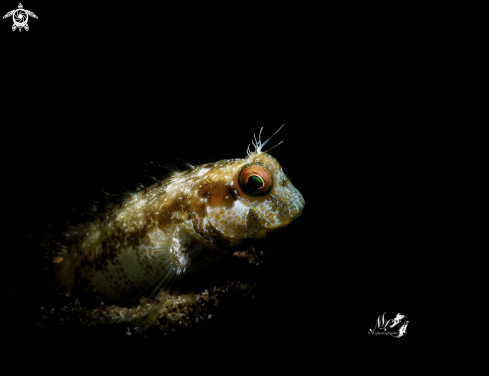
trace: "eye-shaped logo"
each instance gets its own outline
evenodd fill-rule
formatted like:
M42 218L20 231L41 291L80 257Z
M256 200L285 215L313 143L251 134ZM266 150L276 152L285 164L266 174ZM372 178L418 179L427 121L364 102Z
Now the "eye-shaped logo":
M33 17L37 19L38 17L32 12L28 10L24 9L22 3L19 3L18 8L9 12L3 16L3 19L12 16L13 21L12 30L14 31L18 28L20 32L24 28L27 32L29 29L28 23L29 16Z

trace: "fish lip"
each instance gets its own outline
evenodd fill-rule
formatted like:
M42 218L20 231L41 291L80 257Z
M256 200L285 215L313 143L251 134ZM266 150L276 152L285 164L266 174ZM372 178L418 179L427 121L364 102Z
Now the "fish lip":
M304 209L305 203L304 201L304 203L297 214L296 215L292 217L292 219L289 223L293 222L294 221L299 217L302 215Z

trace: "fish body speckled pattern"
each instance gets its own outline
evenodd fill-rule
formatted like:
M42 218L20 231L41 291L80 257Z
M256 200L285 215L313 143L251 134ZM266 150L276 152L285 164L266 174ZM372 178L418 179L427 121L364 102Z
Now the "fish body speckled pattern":
M117 208L105 213L103 217L90 225L83 236L58 265L56 276L57 286L72 292L94 291L107 299L118 300L132 298L156 282L174 280L180 276L193 273L215 262L246 239L263 239L269 232L278 230L288 225L302 214L305 202L301 194L290 182L276 158L261 150L271 137L262 144L260 140L253 142L256 150L247 152L246 158L225 160L193 167L186 171L177 172L166 179L132 195Z

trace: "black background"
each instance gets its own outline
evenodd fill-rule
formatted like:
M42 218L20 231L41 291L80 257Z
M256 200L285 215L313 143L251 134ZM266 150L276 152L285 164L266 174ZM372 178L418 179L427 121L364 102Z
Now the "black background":
M307 201L303 215L276 239L278 249L284 249L283 274L271 284L277 287L243 330L234 333L230 343L220 343L225 337L216 334L209 342L218 350L244 358L251 354L274 365L315 359L347 357L349 353L367 354L375 344L407 348L415 339L415 328L404 340L392 345L389 338L379 338L366 335L382 312L407 314L413 327L420 324L424 303L418 299L431 279L432 261L438 252L435 238L439 191L435 184L445 162L441 152L446 132L438 119L445 110L441 94L448 83L443 78L443 63L437 56L441 37L422 16L381 15L374 9L265 9L249 5L235 8L183 5L179 9L154 3L89 4L43 3L31 1L22 3L40 18L29 20L30 31L11 31L11 19L1 21L2 58L1 179L4 224L2 233L9 272L3 275L7 284L22 272L24 252L15 245L28 233L42 233L47 223L61 223L64 207L78 207L101 188L115 189L128 180L137 180L142 160L164 164L174 156L195 164L219 158L243 156L252 136L264 126L263 139L285 124L271 143L285 142L272 152ZM15 8L15 2L3 4L3 14Z

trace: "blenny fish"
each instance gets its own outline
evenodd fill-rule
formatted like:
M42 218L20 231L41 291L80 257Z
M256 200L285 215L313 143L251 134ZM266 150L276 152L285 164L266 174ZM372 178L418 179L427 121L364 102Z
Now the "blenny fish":
M182 276L194 273L203 267L213 264L245 241L262 239L269 233L283 228L300 216L306 203L303 197L286 176L277 160L262 149L267 143L281 128L262 144L260 135L252 141L255 150L251 151L248 145L246 158L224 160L198 166L189 166L188 170L177 172L145 189L133 194L118 207L107 212L99 219L90 224L84 234L57 266L55 281L58 287L74 293L95 291L101 296L110 300L131 299L152 286L161 286Z

